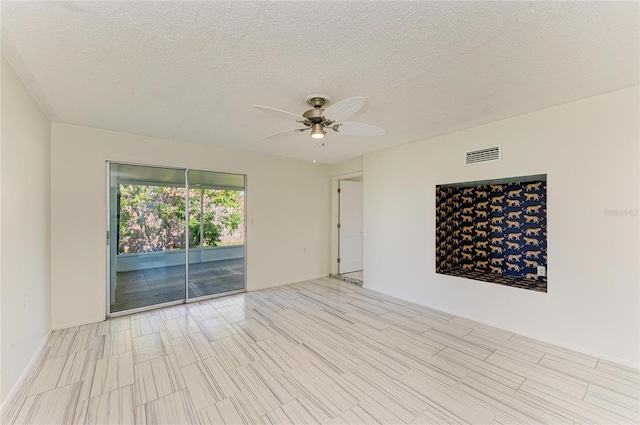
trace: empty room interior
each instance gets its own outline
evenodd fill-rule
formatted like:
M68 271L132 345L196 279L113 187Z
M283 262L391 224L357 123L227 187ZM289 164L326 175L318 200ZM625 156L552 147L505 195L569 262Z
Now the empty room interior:
M1 424L640 424L640 3L633 1L503 1L213 2L11 1L0 1L1 38L0 203L0 404Z

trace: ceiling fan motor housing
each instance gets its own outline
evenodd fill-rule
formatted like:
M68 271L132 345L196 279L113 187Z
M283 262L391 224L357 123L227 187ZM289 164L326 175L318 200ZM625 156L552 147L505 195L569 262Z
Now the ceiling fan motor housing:
M303 115L303 117L313 122L321 122L324 109L317 108L319 109L313 109L306 111Z
M306 103L314 107L314 109L309 110L304 113L303 116L306 120L304 124L308 126L312 126L315 124L320 124L324 127L329 127L333 122L323 117L325 109L321 108L328 102L328 99L319 95L311 95L306 98Z

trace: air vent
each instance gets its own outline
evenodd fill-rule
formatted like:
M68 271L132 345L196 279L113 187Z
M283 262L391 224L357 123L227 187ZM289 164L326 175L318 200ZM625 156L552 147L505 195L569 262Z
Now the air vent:
M492 162L501 160L501 145L489 147L465 152L465 165L472 165L480 163Z

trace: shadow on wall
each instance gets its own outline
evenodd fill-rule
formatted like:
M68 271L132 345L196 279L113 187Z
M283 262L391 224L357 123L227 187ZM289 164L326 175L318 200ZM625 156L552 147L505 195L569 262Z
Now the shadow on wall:
M436 272L478 280L546 292L547 288L547 199L546 180L531 180L521 176L517 182L502 181L498 180L476 183L463 183L436 186Z

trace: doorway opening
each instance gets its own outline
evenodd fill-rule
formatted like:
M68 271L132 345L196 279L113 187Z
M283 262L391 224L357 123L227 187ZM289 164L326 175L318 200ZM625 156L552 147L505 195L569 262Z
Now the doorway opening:
M193 301L245 291L245 175L184 169L115 163L108 163L109 199L109 218L107 240L109 255L108 316L132 313L162 306Z
M338 222L337 229L338 247L337 270L336 277L343 280L362 286L364 282L363 251L364 231L363 224L363 183L363 174L338 180Z

